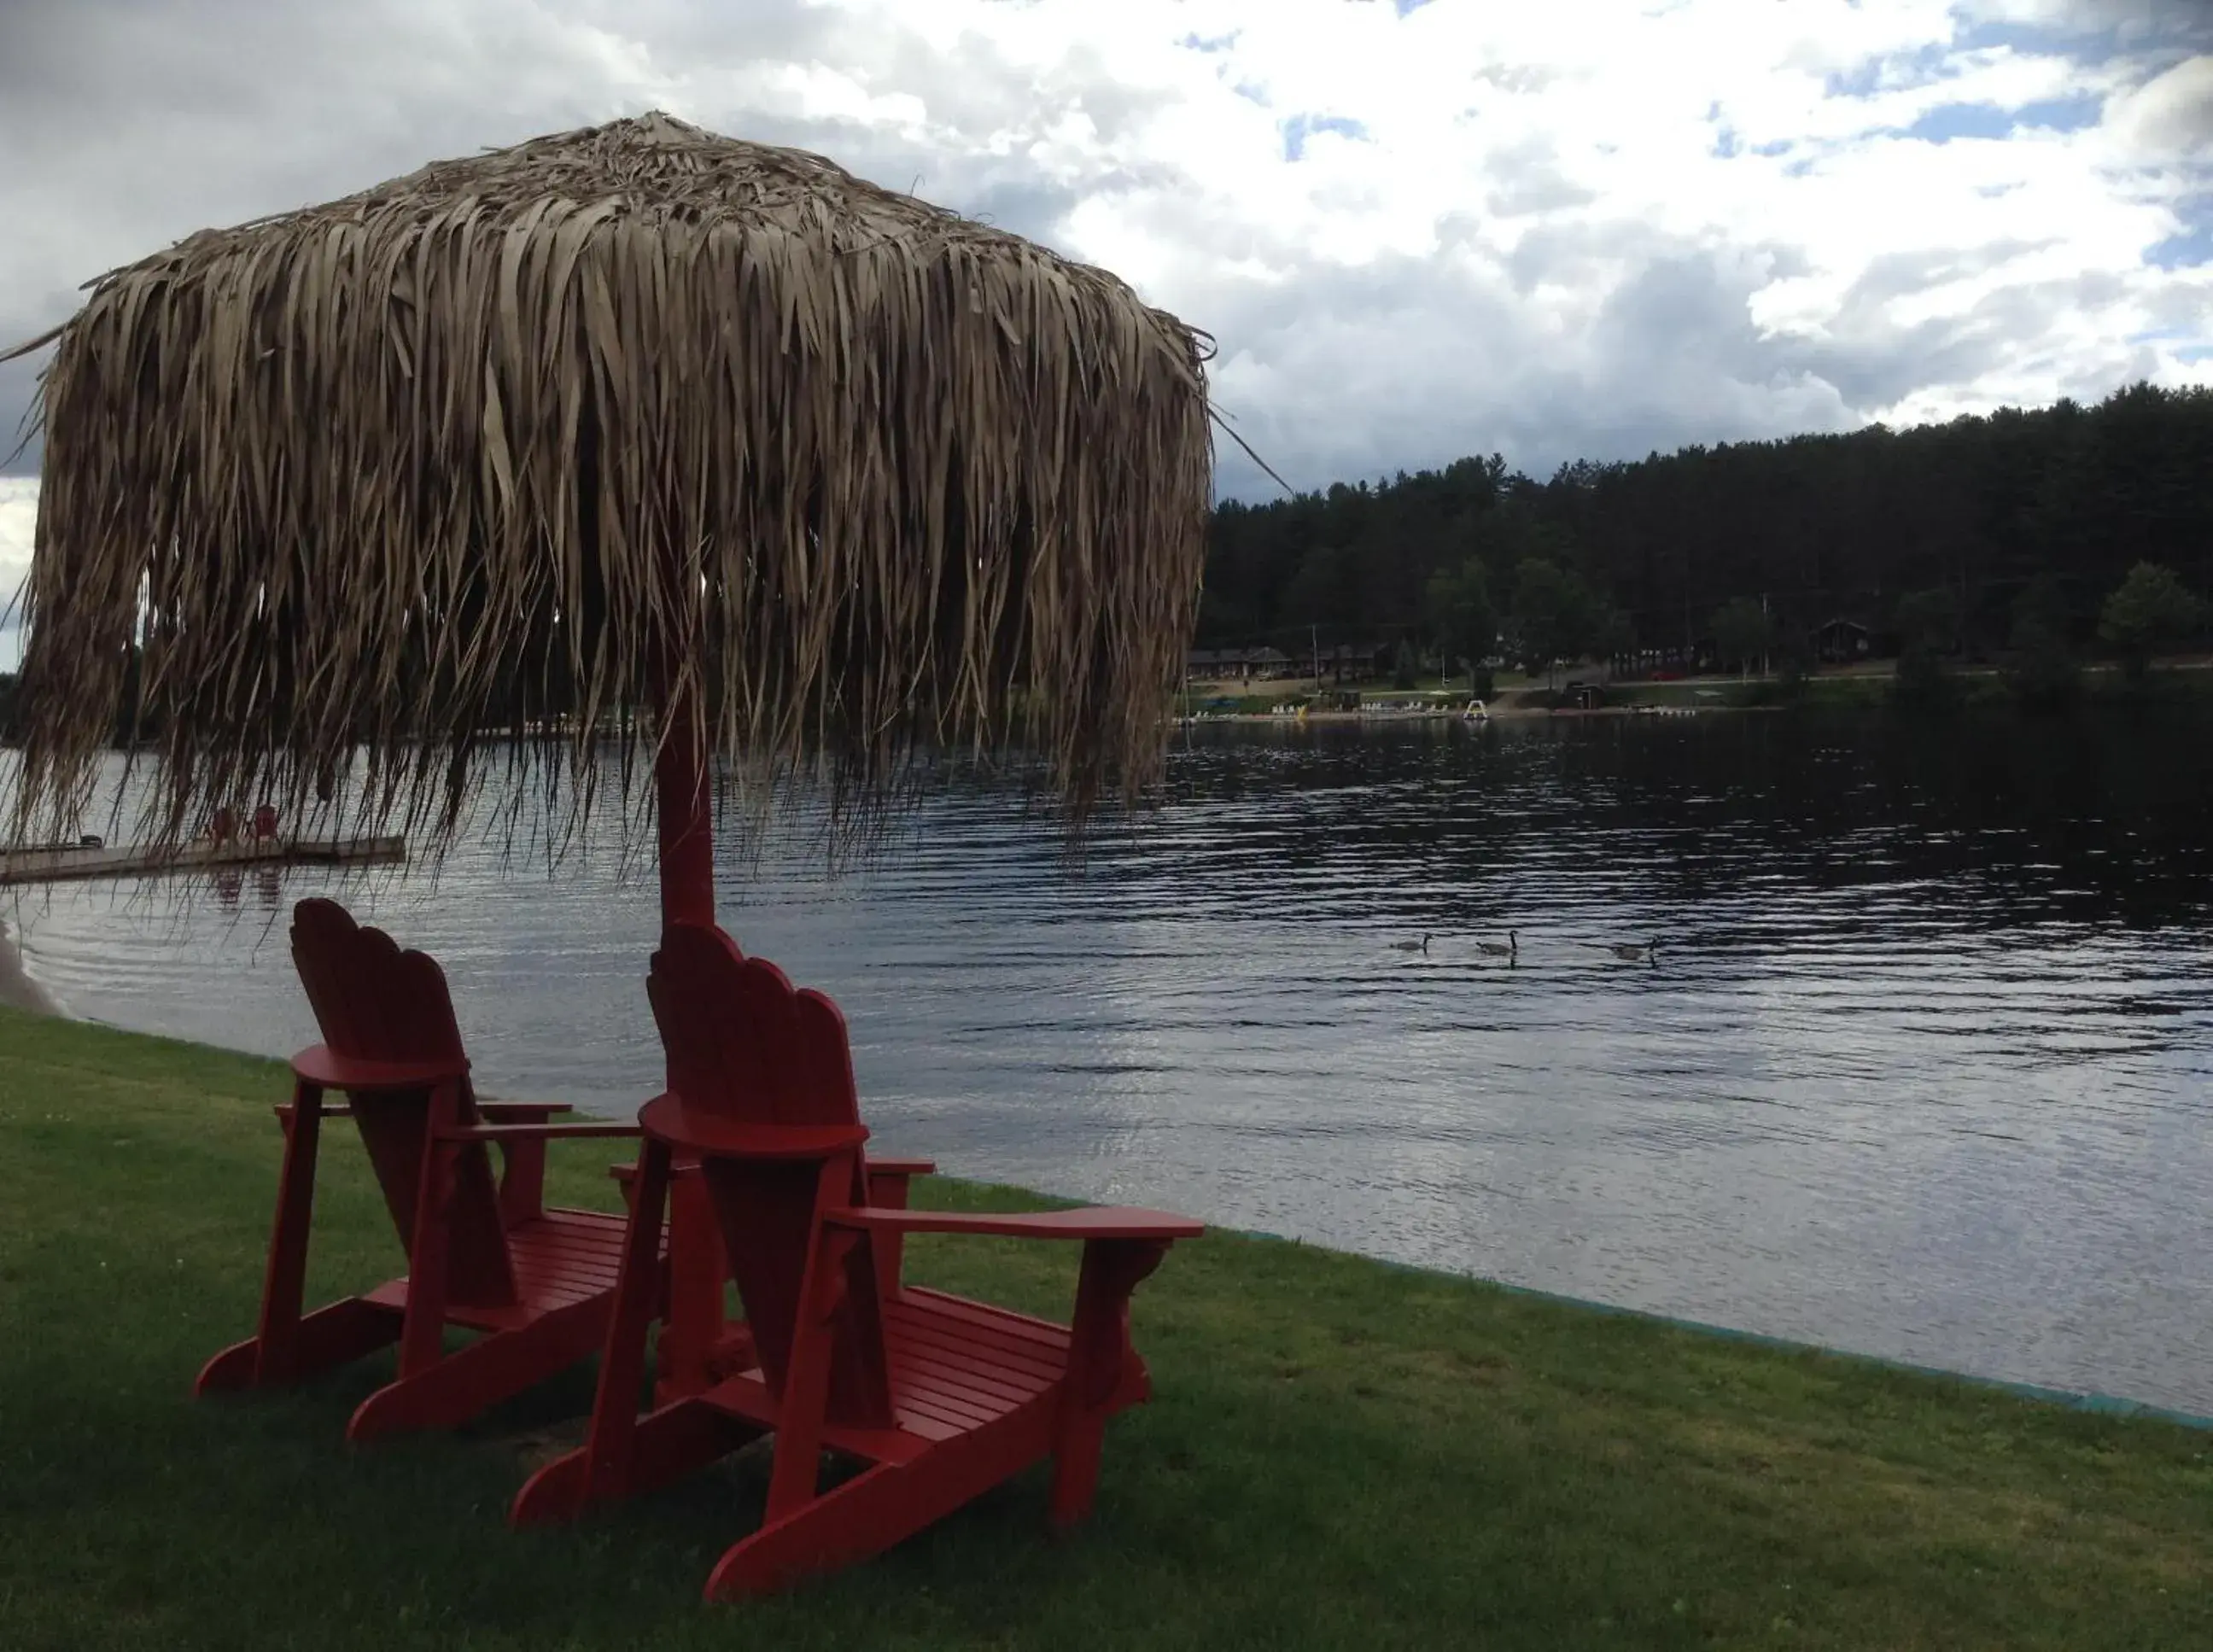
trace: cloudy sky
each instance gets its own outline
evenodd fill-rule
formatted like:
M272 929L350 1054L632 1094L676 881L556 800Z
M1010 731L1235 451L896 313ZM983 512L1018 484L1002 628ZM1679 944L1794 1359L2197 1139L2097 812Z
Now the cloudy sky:
M2213 382L2213 6L2202 0L362 0L313 5L234 0L0 0L0 344L34 336L70 313L80 283L195 230L329 198L442 157L657 107L725 133L793 143L1107 267L1216 338L1216 399L1277 470L1302 487L1497 450L1539 475L1565 460L2099 395L2126 381ZM0 601L27 559L39 455L35 443L0 469ZM36 359L0 368L1 454L32 397ZM1222 491L1264 497L1274 486L1225 446Z

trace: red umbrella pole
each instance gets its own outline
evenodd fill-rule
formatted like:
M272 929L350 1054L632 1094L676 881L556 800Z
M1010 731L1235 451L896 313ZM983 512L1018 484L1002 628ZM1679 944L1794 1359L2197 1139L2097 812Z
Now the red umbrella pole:
M714 918L711 819L705 745L700 727L696 693L681 691L668 711L666 733L656 761L658 839L663 926L681 923L712 926Z
M663 926L683 923L710 926L715 922L707 750L701 732L697 692L680 690L668 709L664 740L656 759L657 820ZM710 1387L711 1356L724 1331L723 1298L728 1267L702 1180L696 1174L677 1177L670 1189L669 1308L660 1345L655 1402Z

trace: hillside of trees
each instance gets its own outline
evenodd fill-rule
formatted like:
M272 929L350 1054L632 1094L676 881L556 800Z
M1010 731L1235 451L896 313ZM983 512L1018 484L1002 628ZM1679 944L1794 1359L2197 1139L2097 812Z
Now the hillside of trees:
M2173 570L2199 625L2213 586L2213 391L2137 385L2089 407L2070 401L1927 426L1688 448L1632 462L1569 464L1544 482L1510 471L1499 455L1259 504L1224 502L1213 515L1198 647L1274 647L1301 658L1311 646L1411 644L1429 654L1482 658L1487 636L1511 658L1610 656L1626 665L1721 659L1734 652L1810 652L1816 631L1840 620L1865 629L1872 654L1926 649L1978 657L2005 650L2028 618L2072 648L2097 637L2103 606L2139 563Z

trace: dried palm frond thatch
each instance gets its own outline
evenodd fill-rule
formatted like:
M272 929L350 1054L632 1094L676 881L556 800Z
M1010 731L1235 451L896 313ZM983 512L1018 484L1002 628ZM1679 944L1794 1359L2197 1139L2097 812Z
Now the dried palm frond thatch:
M484 762L552 746L588 802L595 742L658 738L651 708L695 690L714 744L760 768L825 764L870 796L918 746L1017 743L1041 753L1076 814L1154 776L1199 587L1210 457L1202 334L1141 302L1115 277L852 176L816 155L727 139L655 113L434 166L332 204L203 234L100 278L58 341L40 386L46 444L20 696L24 752L13 835L34 837L80 805L131 679L155 765L154 835L187 835L213 807L270 799L297 818L335 776L362 820L402 818L442 843Z

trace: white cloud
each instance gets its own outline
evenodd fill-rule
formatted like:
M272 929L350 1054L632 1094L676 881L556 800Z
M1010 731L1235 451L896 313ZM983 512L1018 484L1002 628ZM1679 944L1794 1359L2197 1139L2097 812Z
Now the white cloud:
M14 670L20 654L19 634L12 606L29 570L36 511L38 483L27 478L0 478L0 673Z
M1304 485L1496 448L1540 472L1563 459L2095 394L2138 375L2172 384L2213 377L2207 267L2161 268L2151 250L2206 228L2213 56L2192 47L2191 13L2112 0L1610 0L1551 7L1436 0L1412 11L1354 0L815 0L366 1L344 9L201 4L35 10L0 71L0 336L26 335L67 313L76 282L191 229L339 193L435 156L657 106L722 131L816 147L873 179L977 213L1109 267L1218 338L1217 398L1276 466ZM28 379L0 368L0 420L11 424ZM1225 446L1224 484L1251 489L1257 473Z

